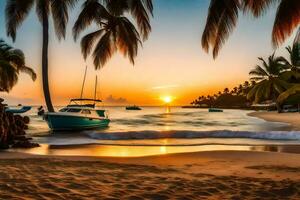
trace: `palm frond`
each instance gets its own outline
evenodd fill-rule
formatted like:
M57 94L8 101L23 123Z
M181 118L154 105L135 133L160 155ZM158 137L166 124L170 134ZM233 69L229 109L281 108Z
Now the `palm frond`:
M7 60L15 65L16 65L16 67L25 65L25 58L24 54L21 50L17 49L14 49L13 51L12 49L7 57Z
M143 3L152 16L153 16L153 5L152 0L142 0L143 2Z
M210 6L209 8L208 15L205 28L202 35L202 46L205 51L209 52L211 46L213 50L213 57L216 58L220 49L224 43L228 38L230 33L232 32L236 25L238 17L238 12L240 8L240 0L211 0Z
M43 17L44 15L48 17L50 13L50 2L47 0L48 1L42 0L35 0L36 2L36 13L40 22L43 23Z
M141 44L140 37L138 32L133 25L127 18L123 17L121 17L118 23L117 30L116 36L117 35L116 41L118 50L126 57L128 57L131 63L134 64L134 60L137 55L138 49L139 44Z
M52 0L51 3L51 8L52 16L54 24L55 31L57 36L60 41L61 38L65 38L66 31L66 27L68 20L68 10L69 8L73 8L77 0Z
M248 100L253 100L255 96L257 89L259 88L263 81L259 83L258 83L253 87L251 88L249 92L248 92L246 96Z
M17 83L18 79L19 71L24 72L29 74L34 81L36 78L36 73L30 68L25 66L25 58L24 54L21 50L17 49L15 49L6 44L3 40L0 40L0 91L4 91L9 92L16 83Z
M256 66L255 67L255 68L249 72L249 75L252 75L253 77L253 75L261 77L268 77L269 75L269 73L260 66L258 65Z
M145 3L145 0L131 0L129 4L129 8L131 13L133 17L136 21L143 40L145 40L148 38L149 34L151 31L150 19L148 14L149 10L149 6L151 7L151 5L147 5L146 6L142 3ZM150 10L150 13L152 13L152 10Z
M250 80L253 81L260 81L266 79L263 77L251 77Z
M294 85L290 88L280 94L277 99L277 103L281 105L282 104L290 97L297 94L300 94L300 84L296 84Z
M268 81L265 81L261 83L257 89L255 93L255 98L254 102L257 103L261 102L261 101L265 100L265 92L267 88L266 86L268 83Z
M80 13L80 14L73 27L73 34L74 40L78 40L77 39L80 33L90 25L94 21L98 22L101 21L102 18L106 19L111 17L111 16L105 8L96 0L86 0L84 4L82 6L82 10Z
M97 38L98 38L103 34L104 30L102 29L97 31L96 31L89 34L88 34L82 38L81 43L81 50L84 57L85 60L90 53L92 49L94 43Z
M16 69L8 62L4 60L0 60L0 91L2 91L9 92L16 83L17 83L18 79L18 73Z
M105 6L110 13L115 16L119 16L124 14L124 13L129 11L129 2L130 4L129 0L105 0Z
M265 89L264 94L264 99L266 99L266 100L271 98L272 92L273 91L272 87L272 83L273 82L269 81L265 83L267 84L264 85Z
M275 47L279 46L282 43L286 40L286 38L290 36L294 30L294 29L298 27L300 23L300 1L298 0L281 0L281 1L277 10L276 16L273 28L272 37L272 42Z
M105 65L109 58L111 58L116 49L113 43L112 38L111 32L108 32L104 34L99 41L96 46L93 53L94 63L96 69L99 69Z
M273 85L274 89L279 93L277 94L280 94L291 87L292 84L289 83L283 80L278 79L274 79L273 81Z
M242 2L242 6L244 13L250 12L254 15L252 16L258 17L264 14L269 7L273 4L277 2L279 0L243 0Z
M16 38L16 32L19 27L28 15L34 3L34 0L8 0L6 6L5 11L6 25L7 35L13 39L14 42Z
M20 69L18 70L29 75L33 81L35 81L37 77L37 75L33 69L29 67L25 66L20 67L17 69Z

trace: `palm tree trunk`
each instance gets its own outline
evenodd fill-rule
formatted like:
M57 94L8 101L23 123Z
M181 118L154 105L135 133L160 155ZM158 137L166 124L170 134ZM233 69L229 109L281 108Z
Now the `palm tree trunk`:
M48 51L49 33L49 24L48 15L45 10L44 12L43 10L43 38L42 57L42 77L44 96L47 108L49 112L54 112L54 109L51 100L50 92L49 88L48 75Z

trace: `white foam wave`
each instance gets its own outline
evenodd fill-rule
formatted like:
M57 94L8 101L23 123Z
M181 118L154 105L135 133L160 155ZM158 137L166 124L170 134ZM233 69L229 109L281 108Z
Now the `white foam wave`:
M156 139L173 138L182 139L205 138L244 138L255 139L278 140L300 140L300 131L273 131L261 132L239 131L231 131L227 130L215 131L196 131L181 130L177 131L139 131L117 132L91 132L87 133L90 137L94 139L107 140L131 140L152 139Z

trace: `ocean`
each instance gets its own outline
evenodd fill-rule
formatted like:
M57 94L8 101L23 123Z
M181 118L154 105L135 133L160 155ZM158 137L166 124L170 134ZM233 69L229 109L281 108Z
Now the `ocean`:
M37 108L33 107L31 111L25 114L30 115L31 120L27 134L36 142L40 143L42 147L25 151L30 153L64 155L124 156L140 156L182 152L217 150L247 150L270 151L286 151L287 147L281 149L277 146L291 146L300 145L300 132L296 131L289 131L289 125L284 123L270 122L246 115L251 111L225 109L224 112L215 113L211 113L206 109L186 109L178 107L172 107L168 109L165 107L142 107L141 111L127 110L123 107L104 107L108 111L111 122L109 128L76 132L51 132L42 117L36 115Z

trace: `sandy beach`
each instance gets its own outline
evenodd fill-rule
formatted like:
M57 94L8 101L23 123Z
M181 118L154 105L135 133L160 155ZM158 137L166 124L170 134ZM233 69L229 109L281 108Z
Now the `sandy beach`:
M281 122L290 124L290 130L300 130L300 114L296 112L297 113L279 113L276 111L268 112L262 111L258 111L260 112L252 112L248 114L249 116L256 117L263 119L267 121L276 122Z
M28 154L8 152L0 152L0 199L263 199L300 199L300 154L295 154L260 152L224 151L214 151L212 152L186 153L134 158L119 158L60 156L40 156Z

